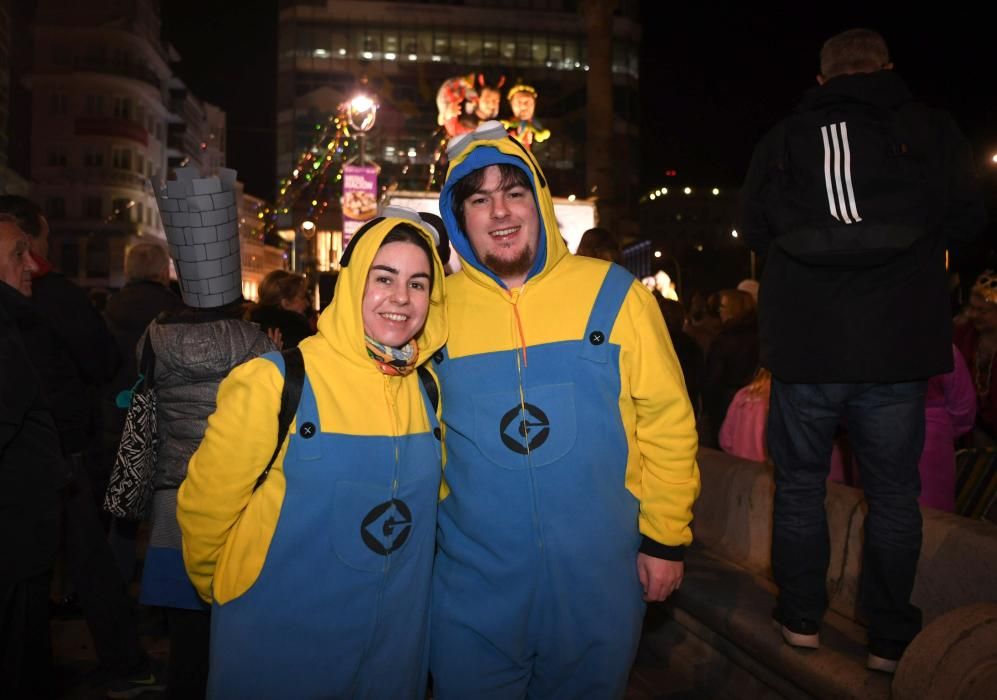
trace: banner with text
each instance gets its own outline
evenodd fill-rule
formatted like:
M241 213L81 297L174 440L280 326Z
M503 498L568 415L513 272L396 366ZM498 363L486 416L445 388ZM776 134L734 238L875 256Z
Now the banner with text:
M342 198L343 226L343 245L344 249L355 232L360 229L365 222L373 218L377 212L377 169L373 166L366 166L346 165L343 169L343 194Z

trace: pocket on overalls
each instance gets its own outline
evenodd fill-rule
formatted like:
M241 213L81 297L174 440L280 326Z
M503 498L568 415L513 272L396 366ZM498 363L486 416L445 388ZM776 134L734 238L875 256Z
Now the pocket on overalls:
M336 482L333 517L333 543L336 556L346 565L364 572L381 572L386 570L389 554L394 566L407 558L414 547L408 546L414 535L435 523L436 494L439 483L434 489L431 476L406 485L393 496L384 484L343 481Z
M477 443L482 453L500 467L513 470L544 466L553 463L568 453L575 446L577 429L575 403L575 386L571 382L527 388L523 402L518 391L511 391L482 394L474 397L474 430Z

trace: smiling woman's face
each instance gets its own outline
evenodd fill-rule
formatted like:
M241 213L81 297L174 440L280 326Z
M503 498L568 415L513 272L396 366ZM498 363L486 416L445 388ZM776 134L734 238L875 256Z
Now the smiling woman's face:
M397 241L383 245L376 254L368 274L362 305L362 317L365 333L374 340L384 345L397 348L403 347L421 330L427 318L430 299L430 261L424 251L416 244L403 241Z

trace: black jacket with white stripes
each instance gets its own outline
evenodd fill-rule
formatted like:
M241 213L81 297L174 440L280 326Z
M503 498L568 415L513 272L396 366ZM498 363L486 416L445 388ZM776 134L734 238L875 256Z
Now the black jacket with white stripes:
M949 243L974 240L986 223L983 202L968 143L946 113L912 104L911 94L899 75L885 71L836 77L806 93L798 111L771 130L757 146L741 193L738 229L755 252L765 255L759 300L761 363L782 381L806 383L857 382L901 382L925 378L952 370L951 325L945 252ZM815 264L789 252L792 248L781 243L779 225L790 217L791 204L780 189L780 178L785 169L787 125L798 124L799 113L825 112L837 102L897 110L904 106L905 119L913 122L910 148L927 164L922 169L928 181L920 196L934 198L923 210L937 213L923 222L926 232L902 251L874 264ZM870 197L869 186L852 188L849 168L861 166L862 153L847 153L847 132L840 141L823 140L825 153L817 158L826 172L817 173L822 199L823 215L837 227L849 212L862 213ZM818 125L814 133L819 149L822 136Z

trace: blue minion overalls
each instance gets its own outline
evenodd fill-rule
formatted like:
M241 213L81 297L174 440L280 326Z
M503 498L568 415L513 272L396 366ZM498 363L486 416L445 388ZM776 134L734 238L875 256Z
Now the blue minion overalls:
M282 465L287 487L276 527L260 576L245 594L223 605L213 605L208 697L248 699L362 698L381 700L425 697L427 679L429 598L440 471L439 431L434 409L419 383L432 428L430 432L399 436L360 436L321 432L315 396L306 375L292 436ZM278 352L265 356L284 371L283 359Z
M436 700L489 700L623 697L645 609L636 567L639 502L625 487L628 446L620 415L620 347L608 342L620 308L635 278L614 264L608 273L592 308L583 338L528 346L528 364L519 361L519 349L453 358L439 352L437 369L444 392L448 459L445 475L451 493L440 503L437 563L434 578L431 663Z

